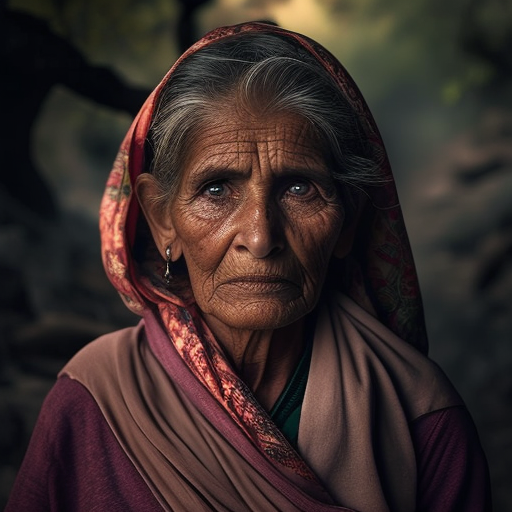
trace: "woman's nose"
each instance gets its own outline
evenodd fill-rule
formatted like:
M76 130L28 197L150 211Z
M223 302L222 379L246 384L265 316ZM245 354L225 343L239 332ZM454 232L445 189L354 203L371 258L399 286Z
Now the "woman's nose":
M272 206L264 201L253 200L248 202L242 209L238 218L238 231L234 241L238 249L247 250L256 258L261 259L277 253L283 249L284 245L284 233L282 223L279 217L279 212L275 211Z

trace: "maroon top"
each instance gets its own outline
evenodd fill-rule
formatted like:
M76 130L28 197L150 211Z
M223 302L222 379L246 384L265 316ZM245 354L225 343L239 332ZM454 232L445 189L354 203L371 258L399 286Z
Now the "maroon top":
M45 400L24 461L4 512L31 512L66 511L83 512L99 511L120 512L139 511L150 512L162 509L141 477L118 443L91 395L82 385L66 377L61 377ZM421 417L411 424L410 429L418 464L418 502L416 512L491 512L489 479L487 465L474 425L467 410L463 406L447 408Z

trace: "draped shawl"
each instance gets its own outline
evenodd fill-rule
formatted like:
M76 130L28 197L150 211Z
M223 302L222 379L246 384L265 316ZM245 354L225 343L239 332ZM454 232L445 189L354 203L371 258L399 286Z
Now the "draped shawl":
M405 512L414 510L416 475L414 452L408 432L409 421L428 412L460 402L442 373L425 357L427 342L417 277L392 174L378 131L364 99L344 68L327 50L307 37L264 23L249 23L213 30L182 55L146 101L122 143L107 184L100 213L103 264L110 279L129 308L145 318L139 330L114 334L81 353L61 372L83 383L95 398L119 442L165 510L344 510ZM368 188L369 205L360 222L352 251L343 262L343 270L334 286L344 291L320 303L310 371L299 429L298 450L291 446L229 364L198 311L190 291L175 294L142 276L134 259L141 210L134 193L135 179L145 169L144 145L157 100L164 84L187 56L221 39L248 32L278 33L311 54L331 74L359 118L369 142L378 149L384 184Z

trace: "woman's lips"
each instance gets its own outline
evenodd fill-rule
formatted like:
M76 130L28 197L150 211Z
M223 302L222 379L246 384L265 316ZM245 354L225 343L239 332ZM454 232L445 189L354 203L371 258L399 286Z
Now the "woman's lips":
M293 296L299 294L300 290L300 286L286 277L267 275L248 275L244 276L239 276L226 280L219 287L235 287L238 293L245 293L257 295L264 295L271 294L275 298L280 295L286 296L288 300Z

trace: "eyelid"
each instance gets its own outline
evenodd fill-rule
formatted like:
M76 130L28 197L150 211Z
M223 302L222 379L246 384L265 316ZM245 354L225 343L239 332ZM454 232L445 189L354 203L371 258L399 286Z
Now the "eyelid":
M219 182L227 182L239 178L241 174L240 172L229 168L214 168L208 167L196 173L191 179L191 185L197 190L203 189L211 184Z
M295 184L306 184L313 187L317 188L321 188L321 183L314 179L308 176L298 174L294 175L284 176L279 180L284 187L289 187Z

